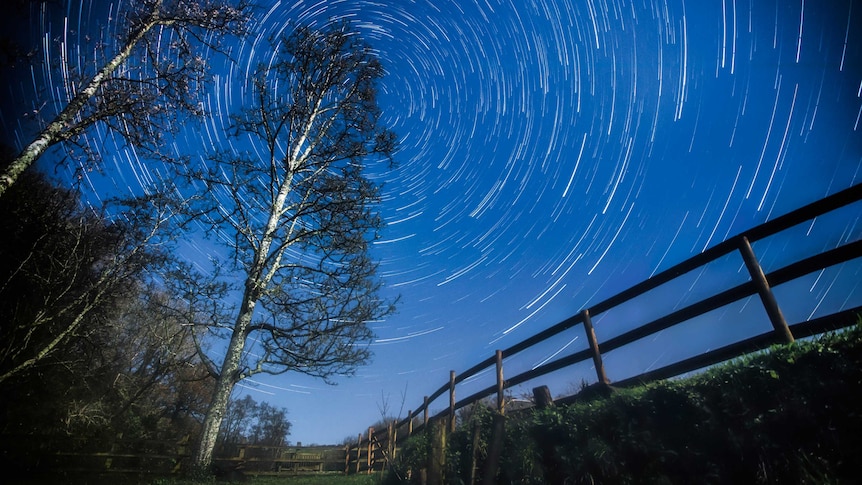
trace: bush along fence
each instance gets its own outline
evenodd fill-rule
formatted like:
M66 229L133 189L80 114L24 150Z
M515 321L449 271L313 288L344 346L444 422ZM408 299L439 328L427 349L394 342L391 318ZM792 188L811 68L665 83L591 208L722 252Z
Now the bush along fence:
M398 450L397 442L423 430L430 436L431 449L426 469L421 470L423 483L442 483L446 434L454 432L456 411L496 394L496 417L493 424L494 432L488 446L484 477L489 481L495 474L487 467L494 467L501 443L506 410L504 390L591 359L596 373L596 382L579 393L557 400L563 404L612 391L602 359L602 355L712 311L757 294L773 330L631 377L613 382L613 387L622 388L678 376L766 348L775 343L785 343L853 325L862 307L851 308L818 318L792 324L788 324L772 291L773 287L796 280L812 273L862 257L862 241L857 236L845 237L848 241L835 247L798 260L765 274L752 247L754 243L848 206L857 205L862 198L862 185L856 185L748 230L580 312L573 316L495 354L459 374L450 370L449 380L400 421L394 421L385 429L369 429L366 436L359 435L356 443L347 447L344 473L370 472L390 467ZM592 322L593 318L734 252L739 254L750 277L748 281L720 292L601 342L597 339ZM580 324L587 339L588 348L543 364L512 377L504 378L503 361ZM496 368L496 384L456 401L456 385L485 371L492 366ZM550 393L545 386L534 388L534 401L540 405L550 403ZM448 395L448 407L433 416L429 415L429 406L443 395ZM851 223L860 217L861 210L849 210Z

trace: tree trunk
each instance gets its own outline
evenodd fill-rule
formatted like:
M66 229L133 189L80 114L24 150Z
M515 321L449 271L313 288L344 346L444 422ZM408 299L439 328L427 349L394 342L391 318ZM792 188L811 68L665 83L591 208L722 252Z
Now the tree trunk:
M243 376L240 370L247 332L252 321L255 306L263 290L269 285L281 266L281 260L288 245L277 246L273 251L273 246L279 240L290 240L292 231L299 219L293 219L290 227L285 228L286 235L278 236L279 227L283 220L287 198L293 187L294 176L301 168L317 144L308 139L315 125L315 121L325 110L320 109L325 96L320 95L316 100L312 111L287 160L287 168L283 179L278 182L278 190L270 202L268 218L258 247L254 249L254 257L246 276L243 299L212 399L204 421L198 448L194 458L194 465L197 470L207 472L211 466L214 448L217 440L222 419L225 414L233 387ZM235 228L241 232L246 229ZM369 451L369 460L373 457Z
M256 301L251 298L247 289L242 306L236 321L228 348L220 371L209 407L203 423L201 434L194 459L194 468L199 471L208 472L212 464L213 454L220 429L234 386L240 379L240 366L245 344L246 331L251 321Z
M81 91L76 94L66 106L12 162L0 173L0 198L18 178L29 167L52 145L68 138L68 134L63 132L73 126L77 133L87 126L74 126L74 120L88 101L116 69L129 58L134 47L158 22L153 20L141 26L140 31L136 33L116 56L103 66Z
M255 251L254 262L247 275L243 299L226 353L213 396L204 421L198 448L194 460L194 467L200 471L207 471L211 467L214 448L217 440L222 420L227 408L234 385L242 378L239 371L248 327L251 323L256 303L260 295L260 291L268 285L274 274L279 258L275 259L269 272L265 271L266 261L273 243L287 195L292 187L292 174L288 174L281 182L278 193L272 203L268 220L260 245Z

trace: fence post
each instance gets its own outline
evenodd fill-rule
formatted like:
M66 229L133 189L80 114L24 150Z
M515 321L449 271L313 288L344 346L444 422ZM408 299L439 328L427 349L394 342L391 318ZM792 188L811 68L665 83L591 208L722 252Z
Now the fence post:
M487 454L485 461L482 484L491 484L496 483L496 478L503 446L503 441L505 430L505 402L503 393L504 387L502 360L502 350L496 350L495 355L497 382L497 412L493 414L493 420L491 432L491 439L488 445ZM474 447L476 438L474 436Z
M492 485L497 483L496 478L503 446L503 441L505 434L505 426L506 416L500 413L494 413L493 418L491 437L491 441L488 446L488 450L483 475L483 485Z
M412 410L408 410L407 416L408 418L407 436L408 438L412 436L413 432L413 414Z
M790 343L795 340L780 309L763 271L746 236L742 236L739 241L738 248L762 302L769 318L776 333L784 342Z
M389 457L391 461L394 461L396 453L397 443L397 419L393 419L390 424L390 429L389 444L388 448L389 452Z
M367 467L368 465L367 473L370 474L372 473L374 464L374 455L373 444L374 428L369 426L368 433L367 460Z
M345 463L344 474L347 475L349 474L350 464L350 446L349 444L345 444Z
M533 400L537 409L543 409L554 406L554 402L549 388L545 385L533 388Z
M581 313L588 344L591 351L597 377L600 384L609 384L609 380L605 372L597 340L588 309L583 309Z
M456 424L455 421L455 380L456 374L454 370L450 370L449 395L449 431L454 433Z
M546 436L542 436L540 432L534 430L531 435L538 445L540 452L540 457L546 483L555 484L559 484L564 483L564 477L560 477L563 469L559 461L556 456L555 440L550 439ZM545 385L533 388L534 401L537 409L541 410L556 407L548 387Z
M478 419L474 421L472 433L471 462L469 484L474 485L476 482L476 477L479 460L479 452L481 433L481 424Z
M358 438L356 450L357 450L356 455L356 471L357 475L360 471L361 463L362 439L362 433L358 433Z
M496 362L497 393L497 409L500 414L504 413L505 404L504 397L504 390L503 367L502 350L496 350L495 354Z
M445 475L446 457L447 423L440 419L433 419L430 424L430 429L425 432L428 432L431 440L431 449L428 455L426 478L424 482L428 485L443 485Z
M423 399L424 410L423 413L423 425L427 427L429 422L429 411L428 407L429 403L428 396L424 396Z

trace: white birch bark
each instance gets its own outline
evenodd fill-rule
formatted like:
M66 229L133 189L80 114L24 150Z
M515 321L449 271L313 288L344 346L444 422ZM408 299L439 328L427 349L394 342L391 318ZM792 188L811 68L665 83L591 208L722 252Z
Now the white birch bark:
M81 91L76 94L65 107L13 161L0 174L0 198L18 178L29 167L52 145L69 138L64 132L74 125L75 119L88 100L93 97L99 88L111 74L129 58L136 44L155 26L159 24L155 11L152 16L128 42L118 54L103 66ZM75 132L81 131L86 126L75 126Z
M223 418L226 411L233 388L237 381L245 345L245 330L251 322L256 301L249 300L249 290L247 289L241 306L224 360L203 425L198 447L194 460L195 466L201 470L207 470L212 462L212 457Z
M216 161L229 166L212 173L212 183L229 194L217 202L230 201L223 213L225 229L236 236L238 242L231 247L241 255L250 254L249 260L244 261L246 270L242 300L233 327L194 457L194 468L203 473L209 472L220 429L235 384L245 377L268 370L264 365L290 366L293 358L280 346L293 344L292 336L272 336L275 358L285 358L288 362L266 360L272 356L250 356L246 348L249 334L268 326L254 320L255 307L260 302L273 302L274 306L293 304L285 299L286 287L272 287L279 277L303 274L301 264L293 274L282 261L289 248L304 231L314 233L315 229L302 224L326 226L328 221L316 221L315 216L325 217L327 209L333 210L324 194L321 201L315 198L315 189L328 190L326 175L335 163L358 156L358 149L353 144L353 123L360 123L360 131L365 130L364 119L341 110L343 102L355 109L374 109L357 90L369 87L364 83L377 75L377 71L366 72L364 52L355 53L359 59L352 64L326 49L316 49L308 45L300 45L300 56L318 56L309 66L299 68L300 82L316 78L314 85L297 87L293 94L305 97L298 110L280 110L279 100L268 102L266 85L258 85L258 104L239 123L242 130L260 137L269 152L269 160L256 167L246 167L250 160L225 158ZM299 299L298 318L312 312L310 303ZM377 218L366 219L359 205L358 224L375 226ZM377 127L367 129L365 143L374 144ZM326 244L319 234L312 234L307 242L314 249L314 244ZM321 353L327 356L338 336L331 342L323 341ZM356 70L357 81L343 75L339 69ZM274 323L273 332L292 331L290 321L284 330ZM330 227L320 227L324 231L339 231L338 220ZM326 40L300 36L300 41L306 43ZM336 50L357 47L338 43L331 46ZM326 300L330 296L324 294L322 305L344 303ZM322 275L323 285L336 283L324 279L338 274ZM246 198L249 192L257 197L251 205ZM321 143L323 156L316 158L315 152ZM315 320L308 323L309 332L315 332ZM355 247L343 247L350 257ZM281 315L291 319L294 315L285 310ZM255 184L247 193L243 183ZM281 154L280 146L288 146L288 153ZM364 284L363 275L357 273L356 280ZM349 294L332 296L350 299ZM307 328L299 322L300 333ZM349 92L341 92L341 88L349 86ZM312 338L300 334L296 339ZM311 111L305 119L305 107ZM342 147L342 135L348 138ZM368 149L377 153L377 145ZM388 307L378 313L389 313ZM286 117L271 119L269 115ZM316 312L310 319L320 318ZM388 148L379 152L389 154Z
M212 399L205 418L197 450L194 459L194 466L199 470L207 470L212 463L213 453L225 413L235 384L243 377L239 372L245 347L248 327L251 323L257 301L273 277L276 271L266 271L267 266L278 267L280 261L268 261L270 252L277 235L278 226L284 212L285 203L292 186L292 175L301 162L300 152L313 125L317 112L310 117L303 135L298 141L288 163L288 170L271 205L267 223L252 265L246 278L243 300L235 323L222 367L218 376ZM278 251L279 256L284 251Z

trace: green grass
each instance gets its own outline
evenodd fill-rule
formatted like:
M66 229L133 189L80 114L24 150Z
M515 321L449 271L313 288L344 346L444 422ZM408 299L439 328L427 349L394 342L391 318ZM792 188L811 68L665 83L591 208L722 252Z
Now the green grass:
M86 474L55 476L11 477L11 481L1 482L22 485L114 485L118 484L129 485L220 485L233 484L256 485L380 485L384 479L383 473L377 472L372 475L362 474L346 476L337 472L329 473L274 477L263 477L247 476L244 480L228 481L211 478L207 479L195 479L175 477L168 477L154 478L150 475L120 474L115 473L107 474Z
M248 485L379 485L384 477L379 473L371 475L364 474L350 475L344 475L336 473L326 473L328 474L304 475L281 477L247 477L245 481L230 482L211 480L196 480L175 478L159 479L153 481L150 485L215 485L227 483L240 483Z
M339 485L377 485L381 483L382 477L380 474L368 475L367 474L353 475L329 474L331 475L315 475L299 476L287 478L261 478L253 479L247 483L254 485L326 485L330 484Z

